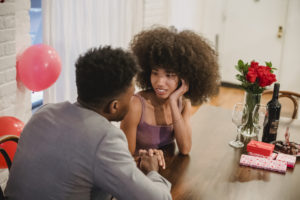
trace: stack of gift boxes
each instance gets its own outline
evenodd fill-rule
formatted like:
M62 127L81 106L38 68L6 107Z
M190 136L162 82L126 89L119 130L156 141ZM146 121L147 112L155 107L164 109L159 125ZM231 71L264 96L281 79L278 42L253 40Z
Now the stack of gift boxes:
M281 153L273 153L274 148L274 144L271 144L253 140L252 140L247 144L247 149L248 155L244 154L241 155L240 161L240 165L246 166L263 169L277 172L282 173L286 173L287 167L292 168L294 168L296 160L296 157L294 156Z

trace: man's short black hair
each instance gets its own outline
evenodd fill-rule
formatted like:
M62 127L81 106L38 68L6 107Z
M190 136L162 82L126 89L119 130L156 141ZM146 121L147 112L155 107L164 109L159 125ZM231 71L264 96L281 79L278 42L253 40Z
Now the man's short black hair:
M76 68L76 81L78 97L79 100L92 105L99 105L108 101L119 95L123 92L129 87L131 83L133 78L139 70L139 69L132 54L128 52L126 52L119 48L113 49L109 46L104 46L106 47L93 48L89 50L83 55L80 56L75 64Z

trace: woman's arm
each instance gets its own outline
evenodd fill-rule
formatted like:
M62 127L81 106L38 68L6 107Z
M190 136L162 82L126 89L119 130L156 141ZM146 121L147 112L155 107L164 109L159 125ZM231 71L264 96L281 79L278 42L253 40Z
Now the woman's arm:
M142 112L142 105L140 100L137 96L133 96L130 102L130 105L129 110L127 114L122 121L121 124L120 128L123 130L127 138L129 150L133 156L134 152L135 154L136 144L136 137L137 127L140 121Z
M192 144L192 132L190 123L191 109L191 104L190 100L186 99L183 102L183 109L181 113L178 107L178 100L180 97L181 99L183 94L187 91L188 91L188 86L182 79L182 86L178 89L170 96L169 100L170 102L173 125L175 136L176 142L179 150L182 154L186 155L190 152Z

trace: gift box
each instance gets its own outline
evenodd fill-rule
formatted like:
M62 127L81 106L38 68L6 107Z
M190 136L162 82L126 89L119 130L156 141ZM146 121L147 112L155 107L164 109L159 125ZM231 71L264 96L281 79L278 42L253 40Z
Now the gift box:
M253 156L265 158L271 160L275 160L277 156L277 153L271 153L271 155L269 156L265 156L263 155L250 152L248 152L248 155Z
M263 169L277 172L282 173L286 173L287 167L287 162L285 161L274 160L270 160L265 158L252 156L242 154L240 160L240 165L247 166L255 168Z
M276 145L272 144L266 143L258 141L252 140L247 144L247 151L252 153L259 154L265 156L270 156L272 153L274 149L274 146Z
M281 161L286 161L287 163L287 167L292 168L294 168L296 161L296 156L286 154L280 153L279 153L276 159L276 160Z

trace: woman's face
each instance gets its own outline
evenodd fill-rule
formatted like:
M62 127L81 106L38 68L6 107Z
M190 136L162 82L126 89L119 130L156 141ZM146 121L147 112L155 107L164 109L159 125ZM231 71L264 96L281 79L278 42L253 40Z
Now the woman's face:
M160 98L165 99L169 97L177 88L179 82L179 78L174 72L166 71L165 69L159 68L153 68L151 72L151 76L150 78L153 89L156 94L157 97Z

